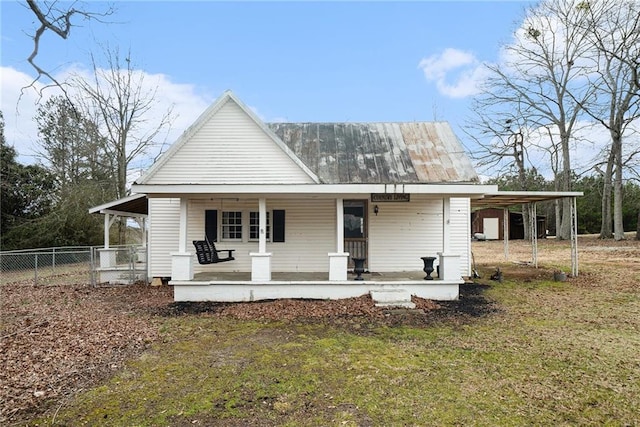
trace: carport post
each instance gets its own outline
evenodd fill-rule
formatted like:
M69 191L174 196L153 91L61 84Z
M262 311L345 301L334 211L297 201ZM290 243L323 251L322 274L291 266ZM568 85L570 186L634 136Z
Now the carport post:
M537 202L533 202L529 204L529 210L530 230L532 246L532 259L534 267L538 269L538 259L537 254L538 250L537 243Z
M504 251L504 257L507 262L509 258L509 238L510 232L509 213L508 206L503 209L503 237L504 245L503 243Z
M110 215L106 212L104 219L104 248L109 250L110 232L110 228L111 224L110 219Z
M577 198L572 196L571 213L572 222L571 233L571 248L572 270L572 276L577 277L579 271L578 264L579 266L578 258L577 235Z

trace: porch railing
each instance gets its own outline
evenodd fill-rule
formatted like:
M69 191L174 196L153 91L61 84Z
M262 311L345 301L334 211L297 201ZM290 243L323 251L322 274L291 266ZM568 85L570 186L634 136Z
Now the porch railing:
M105 249L102 247L92 247L94 263L93 282L94 285L109 284L131 284L138 281L147 281L147 248L140 245L120 245L118 246L112 246L107 250L111 252L108 257L110 259L109 266L101 265L101 251Z
M367 258L367 244L366 239L354 239L346 240L345 238L344 246L344 250L349 253L348 268L352 269L354 267L352 258ZM368 259L365 263L365 268L368 268Z

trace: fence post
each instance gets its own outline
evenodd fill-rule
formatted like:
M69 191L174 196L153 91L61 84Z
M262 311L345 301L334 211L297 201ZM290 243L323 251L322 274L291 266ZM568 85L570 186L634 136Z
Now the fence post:
M56 248L53 248L52 251L52 268L53 272L55 272L56 262Z
M130 271L129 280L129 285L133 284L135 281L135 259L134 261L135 253L135 249L133 245L130 245L128 250L129 254L129 267Z
M38 255L36 252L35 256L34 265L34 286L37 286L38 280Z

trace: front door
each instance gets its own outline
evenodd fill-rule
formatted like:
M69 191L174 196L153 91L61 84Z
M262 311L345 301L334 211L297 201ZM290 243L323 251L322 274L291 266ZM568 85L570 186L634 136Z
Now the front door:
M368 258L367 240L368 236L367 205L367 200L344 200L344 250L350 254L349 259L349 268L353 268L353 262L352 258ZM365 268L368 268L368 259L365 263Z

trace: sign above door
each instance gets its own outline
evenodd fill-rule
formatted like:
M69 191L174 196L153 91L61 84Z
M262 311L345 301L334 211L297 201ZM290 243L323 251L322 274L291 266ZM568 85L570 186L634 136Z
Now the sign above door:
M410 193L371 193L371 202L410 202Z

